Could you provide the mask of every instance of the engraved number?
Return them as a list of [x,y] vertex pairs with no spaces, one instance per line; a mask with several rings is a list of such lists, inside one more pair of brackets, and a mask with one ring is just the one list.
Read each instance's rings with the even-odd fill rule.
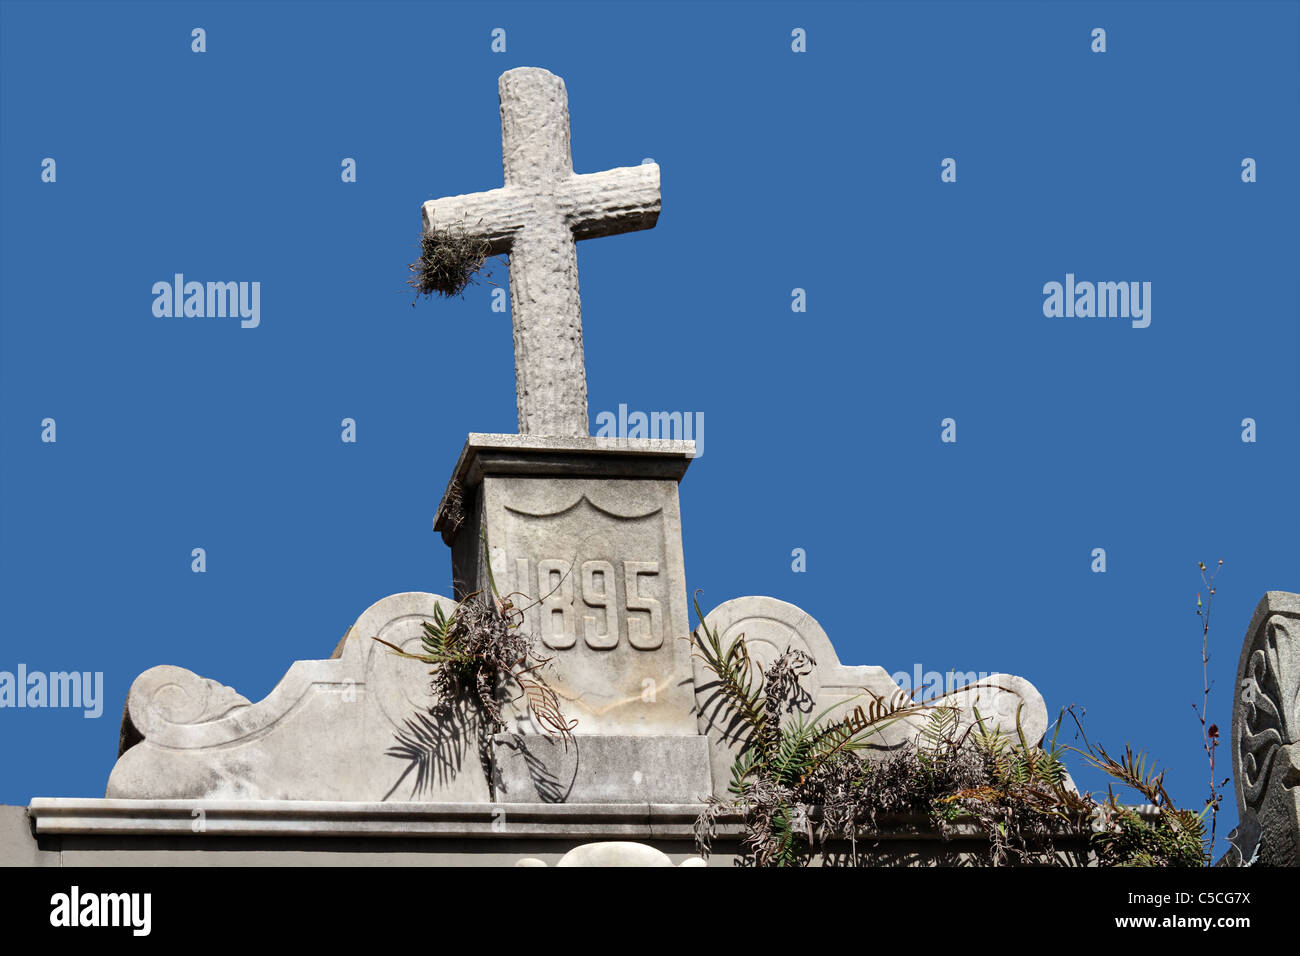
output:
[[[538,624],[542,641],[551,649],[568,649],[575,645],[579,628],[586,644],[593,649],[610,649],[618,645],[621,616],[626,623],[626,633],[631,646],[639,650],[655,650],[663,645],[662,602],[641,592],[642,578],[659,575],[659,561],[622,561],[623,611],[618,610],[619,585],[615,564],[604,560],[588,560],[579,565],[576,583],[567,560],[544,559],[537,562]],[[532,589],[531,561],[522,558],[516,560],[516,577],[519,587],[526,593]]]
[[[587,614],[583,614],[583,635],[588,646],[598,649],[607,649],[616,646],[619,638],[616,620],[612,620],[610,606],[613,602],[610,591],[614,584],[615,569],[609,561],[591,560],[582,563],[582,597],[588,607],[601,609],[600,618]],[[596,631],[603,623],[603,633]]]
[[658,561],[624,561],[626,596],[626,605],[629,611],[634,610],[649,611],[648,621],[640,616],[628,616],[627,623],[629,644],[640,650],[655,650],[663,644],[663,637],[660,604],[656,599],[638,594],[638,579],[640,575],[658,575]]
[[574,587],[569,565],[565,560],[544,559],[538,562],[542,638],[546,646],[557,649],[565,649],[574,646],[576,640],[573,605]]

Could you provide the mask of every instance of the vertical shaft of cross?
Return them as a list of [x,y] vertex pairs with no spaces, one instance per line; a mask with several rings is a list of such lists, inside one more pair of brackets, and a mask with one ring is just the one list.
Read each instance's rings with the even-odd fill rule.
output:
[[567,227],[559,218],[518,234],[511,248],[509,278],[516,371],[517,412],[520,433],[561,437],[586,437],[589,433],[588,407],[576,247]]
[[498,79],[505,186],[527,189],[535,195],[531,227],[520,232],[511,244],[509,273],[515,357],[519,433],[567,437],[587,437],[589,426],[576,245],[551,188],[573,177],[567,92],[562,79],[544,70],[524,68],[508,71]]
[[573,174],[570,138],[570,119],[565,85],[561,78],[541,69],[520,68],[504,72],[498,80],[502,137],[503,164],[506,185],[534,186],[563,180]]

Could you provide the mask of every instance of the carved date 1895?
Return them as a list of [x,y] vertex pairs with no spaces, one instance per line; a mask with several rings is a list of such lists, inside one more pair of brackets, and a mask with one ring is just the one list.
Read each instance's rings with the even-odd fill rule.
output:
[[646,594],[645,579],[660,574],[659,561],[619,561],[620,568],[608,560],[589,560],[581,562],[575,570],[567,560],[544,558],[536,562],[536,573],[530,559],[519,557],[516,561],[516,584],[525,594],[538,596],[536,612],[541,639],[547,647],[560,650],[574,647],[579,631],[588,648],[607,650],[617,646],[622,632],[633,649],[654,651],[663,645],[663,620],[660,601]]

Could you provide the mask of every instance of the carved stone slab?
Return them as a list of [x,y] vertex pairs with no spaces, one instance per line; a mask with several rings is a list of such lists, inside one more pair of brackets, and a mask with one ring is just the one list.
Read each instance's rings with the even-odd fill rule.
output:
[[[769,597],[751,596],[729,600],[705,615],[706,627],[718,630],[724,648],[743,634],[752,659],[763,668],[788,648],[804,651],[817,663],[812,674],[800,681],[809,695],[797,708],[809,720],[828,708],[833,708],[825,719],[844,720],[860,705],[866,713],[875,701],[891,706],[912,700],[881,666],[841,664],[831,641],[816,620],[795,605]],[[1005,734],[1016,735],[1017,714],[1027,741],[1038,744],[1048,727],[1048,714],[1042,696],[1029,681],[1012,675],[997,674],[926,703],[957,709],[962,730],[974,723],[976,710],[987,727],[994,727]],[[715,678],[697,658],[693,659],[698,726],[712,740],[711,759],[715,793],[725,793],[740,743],[728,732],[728,713],[715,691]],[[872,748],[885,753],[916,737],[928,718],[925,713],[897,720],[872,739]]]
[[490,798],[472,715],[461,714],[448,721],[431,719],[427,667],[398,657],[371,639],[375,635],[407,649],[419,649],[422,620],[431,620],[435,605],[450,611],[453,602],[431,593],[409,592],[383,598],[360,616],[329,660],[296,661],[267,697],[253,704],[231,689],[169,664],[149,669],[132,682],[124,715],[121,753],[108,782],[109,798],[161,798],[354,801],[415,800],[484,801]]
[[1240,823],[1233,843],[1247,860],[1259,846],[1259,862],[1267,865],[1300,866],[1300,595],[1272,590],[1261,599],[1247,629],[1238,668],[1233,720],[1233,771]]

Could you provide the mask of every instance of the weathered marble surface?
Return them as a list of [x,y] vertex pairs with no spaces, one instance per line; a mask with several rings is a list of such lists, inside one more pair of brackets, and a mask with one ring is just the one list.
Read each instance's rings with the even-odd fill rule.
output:
[[629,736],[601,734],[577,734],[568,742],[538,734],[501,734],[494,741],[497,798],[504,801],[558,803],[640,803],[663,804],[703,801],[713,789],[709,768],[709,739],[700,735]]
[[459,722],[430,720],[427,667],[400,658],[370,639],[375,635],[412,651],[420,646],[420,625],[440,605],[447,612],[455,605],[449,599],[428,593],[410,592],[388,596],[367,609],[349,630],[330,660],[296,661],[265,699],[253,704],[232,690],[178,667],[163,665],[144,672],[131,684],[123,720],[123,749],[109,779],[106,795],[111,798],[275,799],[361,801],[430,799],[474,801],[489,799],[487,779],[481,768],[473,715],[463,713]]
[[1240,823],[1234,836],[1233,862],[1251,859],[1258,847],[1258,862],[1267,865],[1300,866],[1300,594],[1270,591],[1261,599],[1246,631],[1238,667],[1232,730],[1233,771]]

